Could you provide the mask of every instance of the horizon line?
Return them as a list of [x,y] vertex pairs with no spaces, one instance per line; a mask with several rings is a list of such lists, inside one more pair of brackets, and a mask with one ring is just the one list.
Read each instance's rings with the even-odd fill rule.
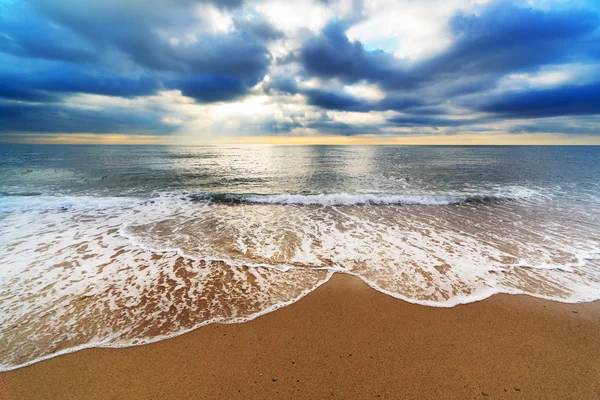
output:
[[389,145],[412,146],[600,146],[600,135],[584,134],[535,133],[470,133],[450,135],[413,135],[407,136],[385,135],[363,135],[343,136],[339,135],[281,136],[198,137],[190,135],[175,135],[171,136],[143,135],[76,133],[71,134],[63,133],[41,135],[29,133],[16,135],[9,134],[0,139],[1,144],[59,144],[82,145],[185,145],[189,146],[200,145],[283,145],[287,146],[300,145]]

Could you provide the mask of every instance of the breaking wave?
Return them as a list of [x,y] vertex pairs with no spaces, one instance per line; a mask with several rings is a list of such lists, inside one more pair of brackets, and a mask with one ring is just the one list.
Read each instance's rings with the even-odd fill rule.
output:
[[215,203],[248,204],[314,205],[332,206],[341,205],[422,205],[433,206],[467,204],[480,204],[497,203],[511,201],[526,200],[536,196],[543,197],[535,192],[530,190],[514,193],[509,193],[505,195],[489,194],[439,194],[352,194],[344,193],[322,194],[202,194],[189,196],[194,201],[210,201]]

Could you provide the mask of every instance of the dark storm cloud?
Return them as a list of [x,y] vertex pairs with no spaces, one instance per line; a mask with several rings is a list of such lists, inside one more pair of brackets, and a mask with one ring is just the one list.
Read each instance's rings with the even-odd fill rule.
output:
[[109,75],[91,74],[85,74],[79,69],[69,66],[64,67],[41,71],[34,74],[28,73],[18,73],[0,74],[0,97],[18,100],[41,101],[56,101],[60,95],[67,93],[82,93],[124,97],[132,97],[149,95],[153,94],[160,88],[157,81],[145,76],[134,79],[130,78],[114,77]]
[[543,65],[585,60],[596,57],[589,51],[600,44],[598,38],[589,37],[598,27],[599,22],[597,14],[587,11],[543,11],[516,7],[502,3],[486,8],[480,16],[461,14],[454,15],[449,24],[450,28],[457,40],[447,51],[418,65],[419,75],[426,77],[436,76],[438,79],[448,77],[514,73],[521,71],[535,70]]
[[450,114],[449,108],[442,106],[424,106],[422,107],[418,106],[413,107],[409,107],[404,111],[412,115],[421,116],[437,116],[441,115]]
[[425,106],[429,104],[428,102],[421,98],[416,97],[412,95],[394,95],[392,94],[377,102],[373,109],[383,111],[393,110],[397,111],[401,111],[416,107],[420,107]]
[[361,112],[378,111],[401,111],[416,107],[424,106],[428,104],[426,101],[412,96],[406,96],[392,95],[378,101],[368,101],[340,91],[333,91],[313,89],[299,90],[296,87],[296,93],[303,93],[307,98],[308,104],[329,110]]
[[109,109],[99,110],[79,109],[56,104],[26,104],[0,101],[0,132],[36,132],[59,133],[84,132],[89,133],[118,133],[141,134],[167,134],[172,131],[173,127],[161,122],[161,116],[153,113],[133,113],[123,110]]
[[242,34],[234,33],[226,35],[214,35],[203,41],[176,51],[178,59],[185,63],[187,71],[167,84],[171,87],[180,89],[184,95],[192,97],[200,102],[222,101],[238,98],[263,79],[271,62],[271,56],[263,42],[254,42]]
[[302,92],[307,96],[309,105],[310,104],[324,109],[350,111],[368,111],[368,104],[350,95],[340,92],[333,92],[318,90],[307,90]]
[[434,127],[454,127],[477,124],[488,122],[480,119],[454,119],[438,117],[420,116],[404,116],[400,117],[396,117],[388,119],[389,123],[394,126],[405,127],[421,127],[425,126]]
[[265,83],[264,88],[265,92],[269,94],[272,91],[293,95],[301,92],[293,78],[287,76],[283,77],[279,76],[272,79],[268,82]]
[[485,74],[484,75],[473,77],[466,77],[453,79],[451,82],[441,82],[440,95],[444,98],[449,99],[466,95],[488,91],[495,88],[497,84],[497,76]]
[[92,45],[64,29],[50,24],[48,20],[34,13],[25,5],[16,4],[11,8],[0,5],[0,51],[22,57],[51,60],[58,60],[76,63],[89,62],[98,60]]
[[390,110],[399,111],[414,107],[422,107],[430,104],[426,101],[413,95],[404,95],[390,94],[381,100],[373,101],[362,99],[339,90],[313,89],[300,89],[292,79],[275,79],[266,86],[266,91],[269,92],[273,90],[281,93],[296,94],[302,94],[306,96],[308,104],[313,105],[328,110],[366,112],[371,111],[386,111]]
[[[275,32],[269,32],[265,22],[254,24],[248,23],[233,32],[221,34],[210,34],[200,31],[196,33],[200,36],[195,43],[182,45],[169,42],[169,37],[185,36],[191,30],[198,29],[198,22],[189,6],[199,2],[187,1],[169,2],[165,1],[153,2],[145,0],[133,0],[124,4],[119,1],[111,0],[82,2],[78,1],[39,0],[34,3],[54,21],[80,36],[100,46],[118,49],[136,63],[143,67],[159,71],[169,71],[181,74],[237,74],[254,77],[264,73],[271,61],[270,55],[260,34],[270,36]],[[230,2],[223,5],[233,6],[241,2]],[[222,4],[216,1],[211,3]]]
[[321,35],[310,40],[304,45],[300,52],[299,59],[309,75],[324,78],[338,78],[347,83],[353,83],[363,80],[372,82],[385,83],[386,87],[402,75],[401,66],[394,56],[380,51],[366,51],[361,42],[350,42],[345,33],[348,24],[335,21],[328,24]]
[[578,86],[570,85],[549,89],[506,93],[473,106],[479,110],[507,118],[533,118],[572,115],[591,115],[600,114],[600,83]]
[[[125,3],[112,0],[89,2],[46,0],[33,2],[38,10],[74,37],[93,43],[98,52],[109,54],[115,50],[139,66],[148,78],[136,85],[131,79],[117,77],[105,79],[99,90],[81,90],[85,92],[122,96],[148,94],[156,90],[156,80],[162,80],[165,86],[178,89],[201,102],[229,100],[241,96],[263,78],[271,61],[271,56],[266,46],[266,41],[279,37],[280,33],[261,20],[238,22],[233,32],[218,34],[197,31],[198,39],[195,43],[178,44],[170,42],[169,37],[185,36],[186,29],[197,29],[197,21],[189,7],[199,2],[192,1],[158,2],[135,0]],[[223,8],[239,7],[242,1],[208,2]],[[75,82],[72,86],[80,84],[86,87],[95,86],[92,82]],[[63,85],[59,85],[58,89],[63,89]],[[78,73],[79,78],[85,73]]]
[[234,99],[243,96],[248,89],[246,84],[241,80],[235,77],[206,74],[181,78],[170,83],[172,87],[179,89],[184,96],[191,97],[201,103],[207,103]]
[[4,80],[6,76],[0,76],[0,98],[22,101],[37,102],[52,102],[57,101],[61,98],[55,94],[33,89],[23,87],[19,81],[16,85],[13,81]]

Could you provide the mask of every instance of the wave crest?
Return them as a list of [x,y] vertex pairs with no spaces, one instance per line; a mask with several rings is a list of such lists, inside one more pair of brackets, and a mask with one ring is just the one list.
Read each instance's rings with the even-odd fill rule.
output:
[[436,206],[466,204],[483,204],[517,200],[517,197],[506,197],[490,195],[429,195],[407,194],[359,194],[338,193],[334,194],[312,194],[308,195],[296,194],[274,194],[270,195],[258,194],[239,195],[233,194],[207,194],[190,196],[191,200],[199,202],[208,201],[215,203],[246,204],[269,204],[292,205],[321,205],[325,206],[348,205],[423,205]]

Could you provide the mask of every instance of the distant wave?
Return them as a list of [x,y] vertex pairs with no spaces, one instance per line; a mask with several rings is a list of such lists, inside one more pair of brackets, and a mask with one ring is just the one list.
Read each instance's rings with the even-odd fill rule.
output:
[[136,204],[140,200],[124,197],[102,197],[90,196],[40,195],[33,193],[26,193],[17,195],[0,195],[0,213],[36,211],[49,211],[54,210],[59,211],[72,210],[101,209],[111,207]]
[[540,195],[535,191],[523,188],[514,191],[509,188],[485,194],[356,194],[343,193],[323,194],[242,194],[212,193],[194,194],[187,192],[159,192],[147,197],[98,196],[91,195],[75,196],[64,194],[46,194],[31,192],[10,193],[6,192],[0,193],[0,213],[56,210],[60,211],[90,209],[103,209],[108,207],[131,206],[156,203],[169,204],[185,201],[219,204],[261,204],[284,205],[313,205],[332,206],[355,205],[415,205],[438,206],[466,204],[491,204],[512,201],[525,200]]
[[278,194],[268,195],[250,194],[246,195],[230,194],[215,194],[193,195],[189,197],[194,201],[210,201],[216,203],[246,204],[250,203],[261,204],[306,205],[324,205],[328,206],[341,205],[362,205],[366,204],[381,205],[429,205],[434,206],[460,204],[483,204],[517,200],[518,197],[486,195],[423,195],[401,194],[355,194],[339,193],[337,194],[315,194],[311,195],[291,194]]

